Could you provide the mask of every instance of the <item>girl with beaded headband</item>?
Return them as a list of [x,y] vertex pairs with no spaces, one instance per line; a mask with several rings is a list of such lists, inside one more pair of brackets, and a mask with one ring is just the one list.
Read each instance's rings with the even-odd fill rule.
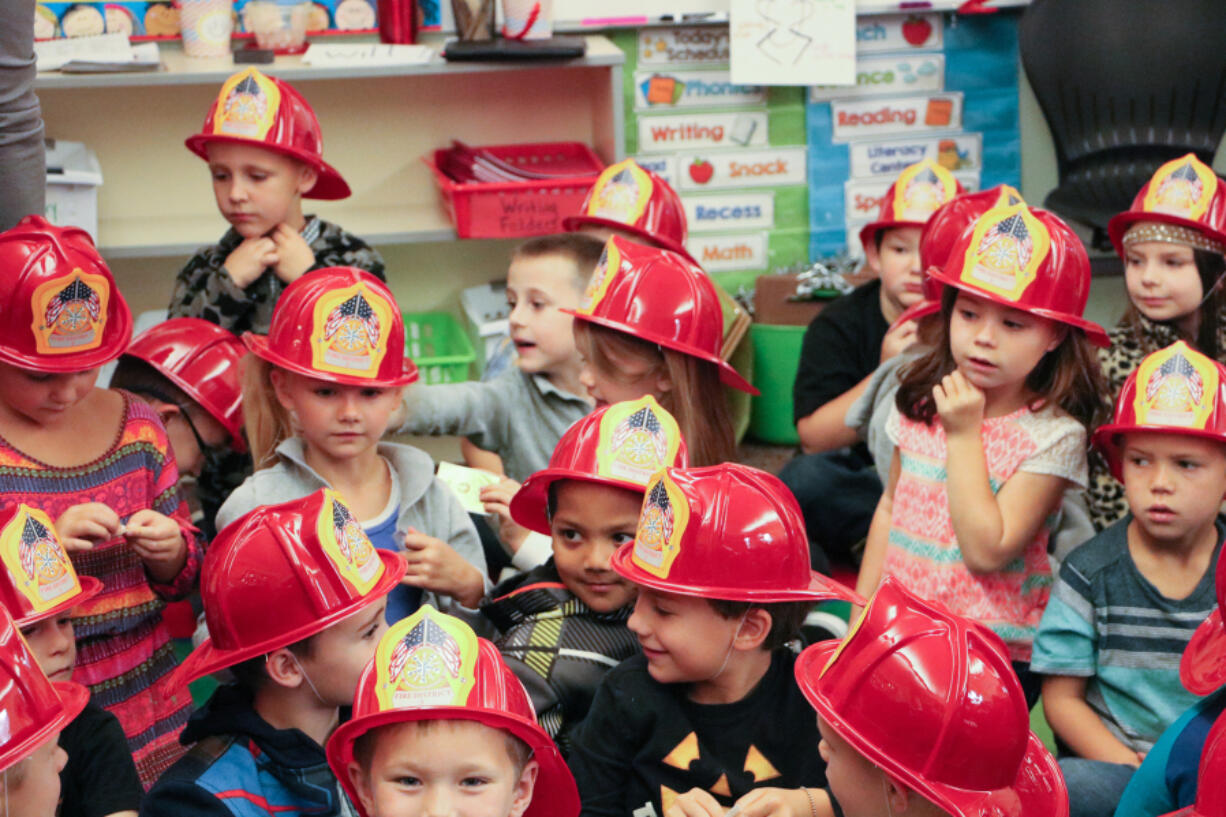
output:
[[[1181,339],[1211,358],[1222,360],[1226,352],[1226,296],[1221,285],[1226,268],[1226,183],[1192,153],[1162,165],[1135,197],[1130,209],[1115,216],[1108,225],[1109,236],[1124,264],[1129,305],[1119,324],[1110,332],[1111,346],[1099,350],[1099,360],[1110,391],[1106,398],[1112,401],[1144,357]],[[1123,518],[1129,510],[1122,489],[1101,457],[1092,452],[1089,503],[1094,526],[1100,530]]]

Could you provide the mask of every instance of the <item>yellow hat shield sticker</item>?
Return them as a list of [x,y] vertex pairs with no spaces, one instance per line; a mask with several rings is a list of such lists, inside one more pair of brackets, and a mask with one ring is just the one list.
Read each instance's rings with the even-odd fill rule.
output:
[[689,521],[689,507],[686,498],[675,483],[662,471],[647,489],[636,533],[633,552],[633,562],[643,570],[660,578],[667,578],[673,563],[680,552],[680,542]]
[[643,215],[653,192],[652,180],[641,167],[630,158],[605,169],[598,178],[592,189],[586,215],[629,225],[635,225]]
[[1213,198],[1219,181],[1215,173],[1192,154],[1166,163],[1156,171],[1149,184],[1142,205],[1146,212],[1166,214],[1197,221],[1207,210]]
[[1000,187],[1000,192],[993,207],[995,208],[1011,206],[1019,204],[1025,204],[1024,200],[1020,193],[1012,186],[1002,184]]
[[281,102],[280,88],[271,80],[253,67],[230,77],[223,85],[219,93],[213,118],[213,134],[243,137],[263,142],[274,122]]
[[872,595],[858,617],[851,623],[848,631],[819,674],[819,678],[824,677],[831,668],[841,656],[846,648],[862,629],[864,623],[867,619],[880,591],[880,586],[877,591]]
[[1134,407],[1137,424],[1197,429],[1204,429],[1212,410],[1219,386],[1219,374],[1217,368],[1210,359],[1192,349],[1181,341],[1146,357],[1138,369]]
[[988,211],[976,221],[972,237],[965,254],[960,280],[1016,302],[1035,279],[1038,269],[1050,251],[1050,237],[1045,227],[1034,217],[1025,204],[1020,203],[1012,206],[998,207]]
[[475,666],[479,647],[477,638],[471,628],[458,619],[440,613],[429,605],[423,605],[412,615],[395,623],[381,639],[375,655],[376,695],[380,712],[392,709],[452,706],[465,706],[475,683]]
[[369,593],[384,573],[384,567],[374,547],[359,523],[335,492],[325,489],[324,503],[317,521],[317,534],[325,553],[335,566],[339,574],[363,596]]
[[620,270],[622,261],[620,252],[614,239],[610,239],[606,243],[601,256],[592,274],[581,300],[579,311],[586,314],[591,314],[604,297],[610,285]]
[[392,324],[392,308],[383,297],[371,291],[364,282],[329,292],[319,298],[313,313],[313,326],[311,335],[312,367],[316,370],[358,377],[375,378],[382,360],[387,353],[388,329]]
[[673,464],[680,445],[680,430],[674,418],[660,407],[653,396],[648,395],[638,400],[614,404],[607,409],[601,420],[597,456],[597,467],[599,476],[631,481],[645,487],[653,474]]
[[110,295],[110,283],[104,276],[85,272],[78,267],[71,272],[46,282],[35,289],[32,299],[32,328],[39,354],[69,354],[96,348],[101,344],[105,326]]
[[905,222],[926,222],[939,207],[953,198],[957,193],[957,182],[949,171],[929,159],[908,166],[902,171],[894,185],[893,220]]
[[16,589],[26,599],[34,612],[45,611],[81,593],[79,581],[68,557],[56,535],[53,522],[44,512],[21,504],[18,511],[0,533],[0,555]]

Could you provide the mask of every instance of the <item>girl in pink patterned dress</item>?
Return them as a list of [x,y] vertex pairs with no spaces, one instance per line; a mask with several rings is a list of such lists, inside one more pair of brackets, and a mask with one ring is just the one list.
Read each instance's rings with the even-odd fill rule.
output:
[[[78,227],[56,228],[34,215],[0,236],[0,452],[0,508],[22,502],[44,511],[52,520],[78,574],[100,579],[103,591],[73,611],[78,657],[74,678],[90,687],[93,701],[119,718],[144,786],[148,786],[184,751],[177,738],[190,713],[191,699],[186,687],[171,685],[169,677],[177,662],[161,614],[165,601],[184,597],[196,583],[202,554],[176,485],[179,476],[164,428],[155,411],[127,393],[94,387],[99,366],[123,354],[131,335],[131,314],[88,235]],[[55,566],[32,560],[20,567],[32,581],[48,582]]]
[[1087,253],[1071,230],[1055,216],[1019,203],[991,208],[962,233],[944,269],[928,272],[943,285],[941,334],[933,350],[907,367],[885,430],[896,445],[888,486],[873,518],[857,589],[868,598],[885,575],[895,575],[916,593],[989,626],[1004,639],[1032,704],[1039,687],[1028,671],[1031,644],[1053,582],[1047,554],[1048,520],[1069,486],[1086,487],[1087,427],[1102,409],[1099,365],[1090,344],[1106,345],[1105,330],[1081,317],[1089,294],[1090,270]]

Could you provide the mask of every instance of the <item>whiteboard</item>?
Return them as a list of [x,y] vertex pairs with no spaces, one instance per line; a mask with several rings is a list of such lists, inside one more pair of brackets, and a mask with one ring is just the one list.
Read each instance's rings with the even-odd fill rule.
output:
[[[555,28],[562,30],[627,27],[664,22],[679,23],[726,22],[732,0],[599,0],[553,0]],[[872,14],[906,12],[919,13],[937,11],[955,11],[964,0],[856,0],[857,14]],[[1001,9],[1028,5],[1032,0],[991,0],[989,6]]]

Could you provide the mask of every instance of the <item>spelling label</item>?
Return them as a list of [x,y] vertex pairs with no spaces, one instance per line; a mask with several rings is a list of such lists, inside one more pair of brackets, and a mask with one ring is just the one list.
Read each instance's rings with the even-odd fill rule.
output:
[[679,187],[684,191],[696,191],[710,189],[803,185],[807,183],[806,171],[807,149],[803,146],[793,146],[744,151],[692,151],[679,154],[677,158]]
[[889,51],[905,51],[923,49],[940,49],[943,43],[943,22],[941,13],[919,14],[867,15],[857,18],[856,33],[857,52],[861,54]]
[[860,100],[836,100],[830,103],[833,123],[833,142],[844,142],[856,139],[897,134],[913,134],[942,131],[957,131],[961,129],[963,95],[959,92],[946,93],[905,97],[871,98]]
[[768,143],[768,117],[765,111],[653,116],[642,116],[638,117],[639,147],[646,152],[705,147],[761,146]]
[[767,90],[761,86],[733,84],[728,71],[677,71],[661,70],[635,72],[635,104],[639,110],[670,109],[696,107],[720,107],[759,106],[767,102]]
[[726,65],[730,62],[729,31],[726,26],[700,26],[696,27],[657,28],[641,29],[638,40],[638,64],[643,67],[666,66]]
[[740,234],[700,235],[690,237],[686,244],[687,249],[697,262],[708,272],[752,270],[767,270],[769,260],[768,243],[768,234],[764,231]]
[[774,227],[774,194],[767,192],[733,193],[683,197],[682,202],[686,212],[688,226],[691,233],[718,231],[729,229],[770,229]]
[[855,86],[815,86],[810,88],[809,97],[811,102],[820,102],[838,98],[858,98],[919,92],[940,91],[944,89],[945,67],[945,58],[943,54],[907,54],[879,56],[857,57],[855,69],[856,81]]
[[948,135],[876,142],[854,142],[849,145],[851,172],[852,178],[864,178],[876,176],[884,176],[894,179],[907,166],[926,159],[931,159],[952,172],[982,170],[982,136],[979,132]]

